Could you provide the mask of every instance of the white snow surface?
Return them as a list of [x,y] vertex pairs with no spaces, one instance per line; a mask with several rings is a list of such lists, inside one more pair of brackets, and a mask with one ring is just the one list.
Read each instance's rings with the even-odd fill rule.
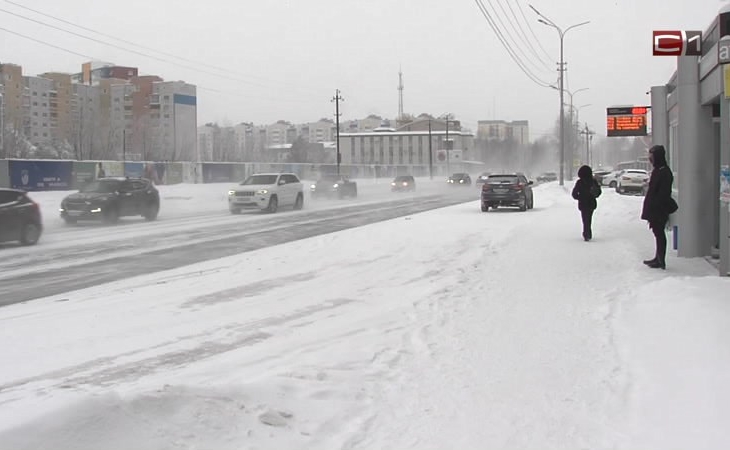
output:
[[640,262],[653,254],[652,235],[638,216],[642,198],[621,196],[607,190],[599,200],[592,242],[582,242],[578,209],[566,190],[552,183],[535,188],[535,210],[480,213],[478,202],[441,209],[12,306],[0,308],[0,449],[356,449],[727,449],[730,444],[730,279],[720,278],[706,260],[669,257],[667,271],[651,270]]

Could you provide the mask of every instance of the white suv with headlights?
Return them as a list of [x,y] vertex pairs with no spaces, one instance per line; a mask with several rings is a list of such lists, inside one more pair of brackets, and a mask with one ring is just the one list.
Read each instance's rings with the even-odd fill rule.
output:
[[297,175],[290,173],[264,173],[252,175],[228,192],[228,201],[229,209],[232,214],[237,214],[246,209],[264,210],[271,213],[276,212],[280,206],[289,206],[296,210],[302,209],[304,197],[302,184]]

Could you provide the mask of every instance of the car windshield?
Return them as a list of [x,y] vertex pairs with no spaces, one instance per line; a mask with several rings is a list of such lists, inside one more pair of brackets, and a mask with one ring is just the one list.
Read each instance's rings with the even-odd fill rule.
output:
[[98,180],[90,183],[83,187],[79,192],[86,193],[113,193],[119,190],[119,187],[121,183],[119,180]]
[[519,181],[517,176],[492,176],[488,178],[487,182],[490,184],[501,184],[508,183],[515,184]]
[[395,182],[403,182],[412,181],[413,178],[409,176],[398,176],[400,177],[396,177]]
[[340,181],[341,177],[336,176],[338,175],[323,175],[320,179],[319,181],[326,182],[333,182]]
[[276,175],[252,175],[245,180],[241,185],[272,185],[276,183],[278,176]]
[[466,178],[467,176],[467,174],[455,174],[451,177],[455,179]]

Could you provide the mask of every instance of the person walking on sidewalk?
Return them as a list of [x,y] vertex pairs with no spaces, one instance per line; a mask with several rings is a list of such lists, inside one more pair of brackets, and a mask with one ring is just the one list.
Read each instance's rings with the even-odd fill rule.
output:
[[653,167],[650,177],[648,188],[644,199],[641,217],[642,220],[646,220],[655,237],[656,245],[656,251],[653,259],[643,261],[648,267],[666,269],[666,256],[667,240],[665,230],[669,219],[669,215],[677,211],[678,206],[672,196],[673,175],[667,163],[665,147],[661,145],[655,145],[649,149],[649,160]]
[[572,192],[572,197],[578,201],[578,207],[581,213],[583,228],[583,237],[586,242],[592,240],[592,220],[593,214],[597,206],[597,199],[601,194],[601,187],[593,176],[592,168],[587,165],[582,165],[578,171],[578,178]]

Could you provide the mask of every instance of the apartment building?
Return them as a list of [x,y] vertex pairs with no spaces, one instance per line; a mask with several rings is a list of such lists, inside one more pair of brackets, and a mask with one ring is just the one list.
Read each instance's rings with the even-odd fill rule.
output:
[[197,150],[197,99],[196,86],[180,81],[159,81],[152,84],[152,92],[150,98],[150,109],[158,111],[159,118],[156,124],[160,135],[158,142],[160,159],[175,161],[197,161],[201,160]]
[[512,141],[519,145],[523,146],[529,144],[529,124],[527,120],[508,121],[500,120],[478,120],[477,139],[484,140]]
[[1,119],[4,127],[20,130],[24,129],[24,120],[27,115],[26,111],[28,103],[23,75],[21,66],[6,63],[0,65],[0,95],[2,95],[2,115]]
[[23,81],[29,96],[28,120],[24,123],[24,133],[34,145],[50,145],[53,141],[53,136],[51,116],[51,104],[50,100],[53,94],[55,97],[55,83],[52,79],[34,76],[24,76]]

